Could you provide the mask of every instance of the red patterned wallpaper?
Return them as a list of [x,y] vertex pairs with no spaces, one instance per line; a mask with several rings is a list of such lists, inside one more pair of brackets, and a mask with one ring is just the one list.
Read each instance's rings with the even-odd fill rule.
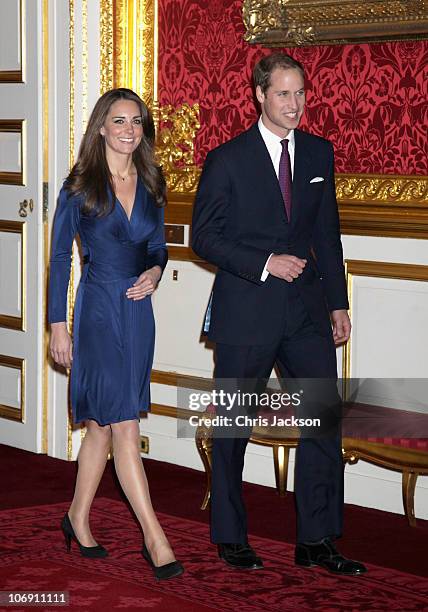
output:
[[[330,139],[335,146],[337,171],[355,173],[427,174],[428,161],[428,41],[358,45],[305,47],[287,50],[305,65],[307,77],[307,109],[301,127]],[[160,0],[159,98],[161,104],[199,103],[201,124],[196,143],[196,163],[201,164],[210,149],[249,127],[257,117],[251,85],[251,69],[255,61],[270,50],[243,42],[242,0]]]

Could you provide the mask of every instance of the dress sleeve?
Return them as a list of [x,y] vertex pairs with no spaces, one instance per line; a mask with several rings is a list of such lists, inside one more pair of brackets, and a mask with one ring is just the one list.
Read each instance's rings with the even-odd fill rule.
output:
[[80,197],[71,195],[63,186],[60,192],[53,225],[50,265],[49,294],[49,323],[66,321],[67,301],[67,294],[70,275],[71,257],[74,237],[79,232],[80,218]]
[[168,260],[168,253],[165,240],[164,219],[164,208],[157,208],[157,223],[156,228],[148,241],[147,254],[148,254],[147,261],[147,269],[148,269],[156,265],[160,266],[163,272]]

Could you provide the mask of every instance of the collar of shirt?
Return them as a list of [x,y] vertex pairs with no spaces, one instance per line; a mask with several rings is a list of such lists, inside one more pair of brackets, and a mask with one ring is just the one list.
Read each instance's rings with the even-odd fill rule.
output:
[[[282,148],[281,142],[282,138],[278,136],[268,129],[264,124],[261,115],[258,122],[258,128],[270,155],[277,177],[279,173],[279,165]],[[287,137],[289,141],[288,149],[290,158],[292,177],[294,173],[295,136],[294,134],[294,130],[291,130]]]

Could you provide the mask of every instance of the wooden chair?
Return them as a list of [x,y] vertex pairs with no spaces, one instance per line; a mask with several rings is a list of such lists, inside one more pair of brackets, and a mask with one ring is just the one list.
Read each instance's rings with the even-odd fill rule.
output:
[[[361,427],[355,426],[355,420],[368,412],[371,418],[369,428],[375,428],[373,424],[382,418],[382,426],[385,425],[385,411],[392,410],[384,407],[353,404],[350,408],[354,417],[352,421],[353,428],[359,432],[358,436],[349,435],[349,426],[343,425],[344,435],[342,442],[344,463],[354,464],[361,459],[378,466],[402,472],[402,494],[404,511],[410,526],[416,526],[416,519],[414,511],[414,495],[418,475],[428,475],[428,439],[412,437],[373,437],[361,435]],[[250,442],[272,448],[276,486],[279,496],[285,496],[287,489],[287,481],[289,450],[298,446],[299,432],[297,428],[281,428],[274,426],[255,426],[252,431]],[[211,486],[212,446],[212,428],[203,423],[197,429],[195,439],[198,451],[205,469],[207,481],[205,495],[201,506],[204,510],[209,502]],[[424,421],[424,429],[417,429],[414,431],[427,431],[426,416],[411,412],[394,410],[394,427],[404,423],[407,431],[411,420],[420,428],[420,422]],[[368,418],[364,424],[366,430]]]

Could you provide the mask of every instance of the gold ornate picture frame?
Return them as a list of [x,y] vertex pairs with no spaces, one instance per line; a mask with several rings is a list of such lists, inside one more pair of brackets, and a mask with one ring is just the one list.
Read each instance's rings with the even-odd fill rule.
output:
[[427,37],[428,8],[425,0],[243,0],[243,17],[246,30],[245,38],[247,42],[273,46],[288,46],[319,44],[339,44],[374,41],[385,41],[423,38]]
[[[151,108],[158,128],[160,119],[169,113],[174,115],[176,128],[172,134],[161,130],[158,136],[158,154],[166,174],[169,190],[169,205],[166,210],[166,223],[190,225],[193,201],[200,170],[193,162],[194,138],[198,125],[198,105],[184,105],[179,109],[159,109],[157,76],[158,72],[158,0],[101,0],[101,82],[102,92],[114,86],[127,86],[137,91]],[[336,187],[343,234],[421,238],[428,239],[428,179],[422,176],[347,174],[336,174]],[[403,14],[403,4],[417,16],[416,23],[421,23],[420,15],[425,6],[422,0],[393,1],[387,2],[378,0],[370,2],[325,0],[264,0],[252,1],[244,0],[244,11],[247,10],[247,17],[254,25],[267,17],[274,6],[290,9],[294,5],[308,8],[309,4],[326,9],[353,4],[353,11],[347,13],[355,16],[359,6],[372,4],[378,10],[397,5],[398,15]],[[170,247],[170,259],[198,260],[189,247]],[[178,171],[173,161],[182,149],[176,145],[184,141],[186,145],[186,158]],[[272,18],[267,19],[271,28],[276,24],[274,11]],[[399,29],[408,27],[402,22]]]

